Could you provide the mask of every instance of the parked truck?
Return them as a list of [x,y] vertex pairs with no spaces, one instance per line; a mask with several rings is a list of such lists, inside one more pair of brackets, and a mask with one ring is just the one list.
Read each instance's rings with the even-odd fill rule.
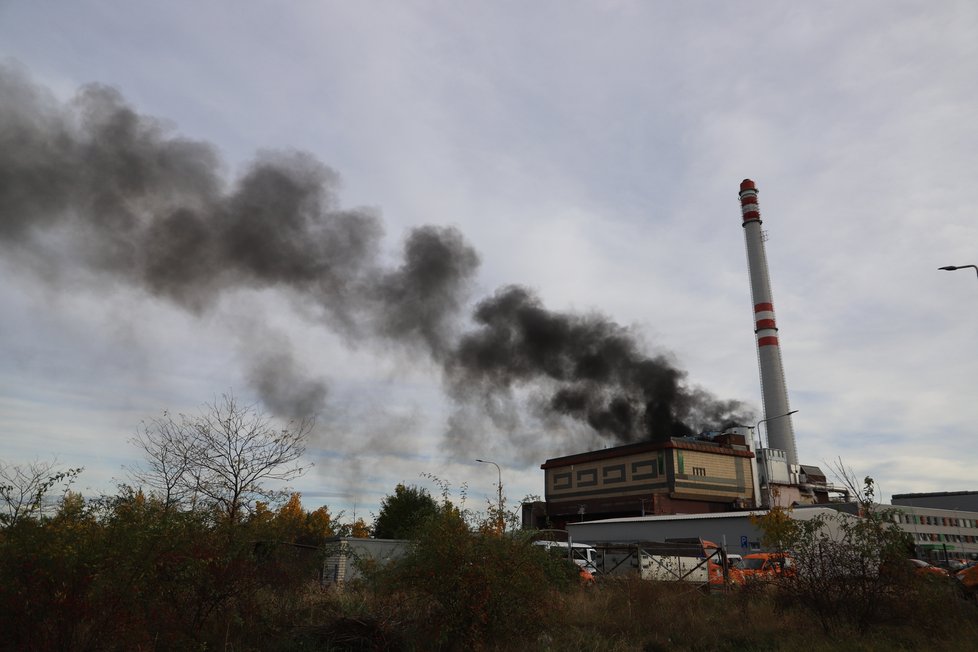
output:
[[552,553],[559,554],[566,557],[592,576],[598,573],[598,562],[596,549],[592,545],[581,543],[569,543],[565,541],[558,541],[540,540],[532,543],[535,545],[543,547]]
[[608,544],[595,544],[600,562],[598,566],[602,573],[609,576],[633,575],[648,580],[688,582],[705,586],[724,583],[726,577],[723,551],[711,542],[700,539],[674,539],[663,542],[643,542]]
[[794,575],[796,571],[793,560],[788,553],[765,552],[763,553],[754,553],[744,556],[739,567],[732,570],[730,574],[731,580],[738,585],[753,581],[772,581],[785,576],[789,577]]

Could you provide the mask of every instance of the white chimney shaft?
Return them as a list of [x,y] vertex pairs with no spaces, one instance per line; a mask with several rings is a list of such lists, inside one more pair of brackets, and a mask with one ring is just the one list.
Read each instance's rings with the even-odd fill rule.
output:
[[751,179],[745,179],[740,186],[740,195],[754,313],[754,319],[768,446],[785,451],[788,463],[792,465],[798,464],[796,445],[787,393],[769,277],[757,195],[757,187]]

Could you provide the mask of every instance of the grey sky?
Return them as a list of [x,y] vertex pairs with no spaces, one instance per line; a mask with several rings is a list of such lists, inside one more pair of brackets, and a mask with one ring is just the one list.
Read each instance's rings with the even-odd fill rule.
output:
[[[263,3],[80,3],[0,3],[0,57],[67,104],[87,82],[111,86],[137,113],[164,121],[173,136],[209,143],[221,158],[220,179],[232,186],[261,151],[304,150],[339,174],[337,208],[375,214],[384,228],[377,265],[396,268],[406,236],[422,224],[456,228],[481,259],[456,326],[466,331],[468,306],[510,283],[531,288],[549,310],[603,316],[631,330],[649,356],[666,355],[687,374],[686,383],[761,411],[751,306],[736,189],[746,176],[757,182],[790,399],[801,462],[818,465],[840,458],[860,475],[873,475],[885,492],[974,489],[978,283],[971,271],[938,272],[941,265],[978,263],[975,180],[978,176],[977,8],[971,2],[673,3],[291,3],[286,10]],[[438,363],[391,342],[362,339],[326,326],[314,307],[279,287],[241,288],[198,316],[128,284],[76,267],[70,257],[54,259],[4,250],[0,264],[0,459],[51,458],[86,468],[81,484],[105,491],[136,452],[125,443],[141,421],[166,409],[187,412],[227,390],[250,396],[248,352],[267,343],[291,354],[296,374],[326,387],[311,473],[298,483],[308,503],[370,511],[398,481],[423,484],[422,471],[469,488],[474,505],[493,495],[494,469],[470,462],[477,457],[500,461],[510,498],[543,493],[540,462],[597,442],[578,424],[537,419],[529,409],[507,434],[477,422],[465,446],[447,447],[444,434],[453,412]]]

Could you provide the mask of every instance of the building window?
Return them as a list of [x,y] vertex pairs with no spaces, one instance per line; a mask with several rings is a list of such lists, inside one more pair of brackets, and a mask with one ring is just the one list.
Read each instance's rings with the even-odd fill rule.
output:
[[597,469],[586,469],[584,470],[577,471],[576,484],[577,487],[583,487],[598,486],[598,474]]
[[706,476],[706,471],[705,467],[692,467],[692,474],[695,476]]

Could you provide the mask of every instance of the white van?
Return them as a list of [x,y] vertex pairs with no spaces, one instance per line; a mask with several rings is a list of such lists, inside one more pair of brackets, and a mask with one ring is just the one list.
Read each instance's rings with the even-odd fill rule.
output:
[[598,571],[597,566],[597,552],[595,548],[588,544],[578,543],[571,544],[569,547],[567,542],[543,541],[536,541],[532,544],[544,547],[551,551],[560,551],[565,557],[569,554],[572,561],[582,568],[595,575]]

